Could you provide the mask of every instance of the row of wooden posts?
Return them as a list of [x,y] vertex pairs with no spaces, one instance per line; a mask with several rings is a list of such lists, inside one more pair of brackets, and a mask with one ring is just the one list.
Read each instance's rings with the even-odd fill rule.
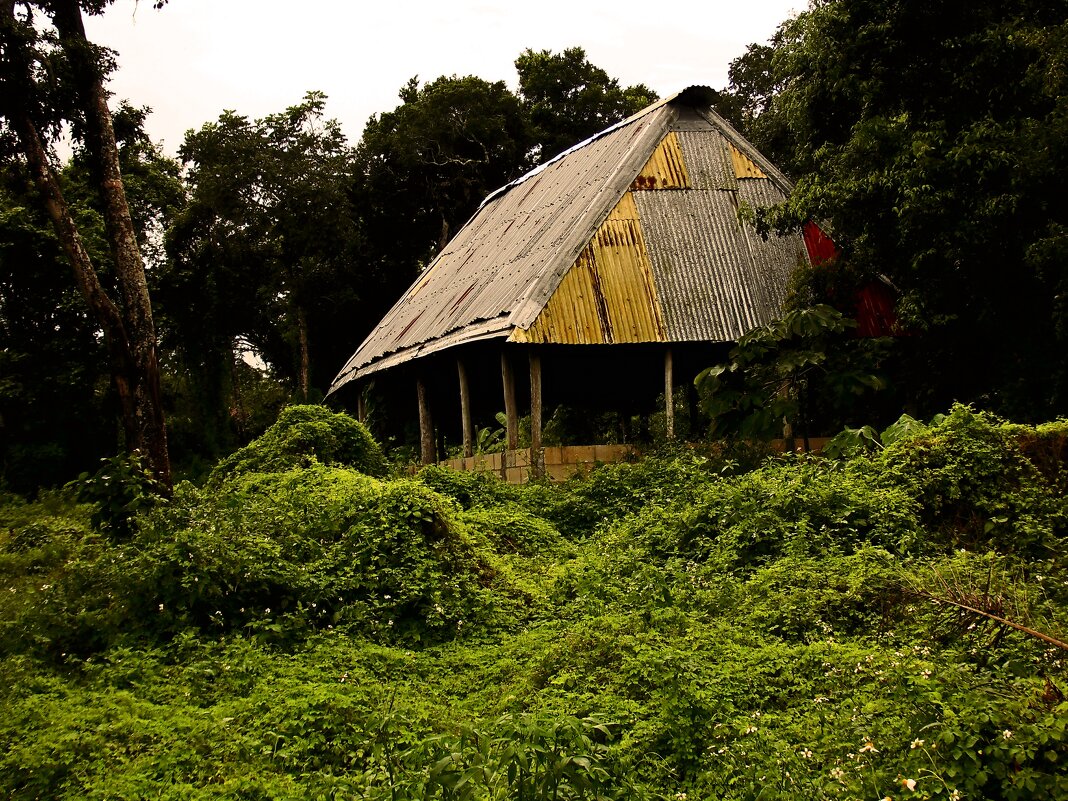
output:
[[[543,476],[545,471],[542,440],[543,409],[542,404],[542,365],[540,352],[531,348],[528,353],[530,396],[530,455],[531,475],[535,477]],[[516,395],[515,376],[512,360],[506,350],[501,352],[501,373],[506,422],[506,451],[518,450],[519,416]],[[416,384],[420,432],[420,457],[423,465],[437,462],[434,427],[427,389],[422,377],[417,377]],[[467,370],[463,359],[456,358],[462,422],[463,456],[468,457],[474,456],[475,429],[471,412],[471,399]],[[664,384],[666,432],[668,439],[674,439],[674,401],[673,394],[674,370],[672,349],[667,347],[664,358]],[[357,415],[362,420],[365,416],[362,392],[358,399]]]

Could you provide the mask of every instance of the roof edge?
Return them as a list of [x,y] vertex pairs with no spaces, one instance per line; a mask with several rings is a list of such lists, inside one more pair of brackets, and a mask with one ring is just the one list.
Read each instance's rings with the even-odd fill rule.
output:
[[327,393],[327,398],[349,382],[363,378],[382,370],[455,346],[488,339],[508,337],[514,327],[503,316],[460,329],[442,337],[392,352],[362,366],[349,369],[343,369],[333,381]]
[[698,113],[702,116],[711,124],[720,130],[727,139],[740,151],[757,164],[760,168],[772,181],[781,192],[788,197],[793,189],[793,182],[788,178],[771,162],[747,139],[724,118],[709,106],[702,108],[698,107]]

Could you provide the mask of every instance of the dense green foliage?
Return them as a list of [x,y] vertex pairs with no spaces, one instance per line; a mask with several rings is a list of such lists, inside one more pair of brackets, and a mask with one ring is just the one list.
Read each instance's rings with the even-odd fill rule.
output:
[[706,413],[711,417],[714,435],[739,434],[750,439],[772,439],[782,435],[784,424],[807,438],[814,420],[817,428],[854,410],[857,396],[883,388],[885,383],[877,371],[880,354],[890,345],[887,339],[857,338],[849,335],[856,323],[826,304],[790,311],[778,319],[744,334],[728,354],[730,361],[704,369],[695,380]]
[[658,100],[657,94],[643,84],[623,88],[602,69],[590,63],[583,48],[571,47],[558,54],[545,50],[526,49],[514,62],[518,76],[519,95],[527,112],[535,147],[535,158],[544,161]]
[[282,410],[277,421],[260,437],[220,462],[212,472],[211,481],[216,484],[229,476],[261,472],[277,472],[308,465],[309,461],[317,461],[323,464],[349,467],[367,475],[382,476],[388,472],[388,465],[380,448],[362,424],[345,414],[333,412],[323,406],[291,406]]
[[[235,339],[239,337],[249,343],[297,389],[314,375],[314,386],[324,387],[346,355],[331,351],[329,344],[339,333],[338,313],[359,303],[359,282],[352,273],[358,250],[357,214],[350,195],[352,152],[336,120],[325,119],[325,95],[310,91],[301,103],[254,121],[230,111],[186,136],[179,155],[187,167],[188,205],[172,219],[167,235],[168,262],[160,283],[159,300],[178,328],[173,347],[181,351],[202,388],[206,408],[225,406]],[[308,351],[312,340],[324,358],[311,363]],[[362,283],[373,286],[374,278],[366,272]]]
[[1032,420],[1067,411],[1068,375],[1065,371],[1068,225],[1061,189],[1068,174],[1067,28],[1063,4],[1032,0],[959,4],[942,0],[824,0],[783,24],[769,45],[755,45],[731,66],[732,84],[721,105],[765,153],[797,180],[789,202],[763,218],[765,223],[792,229],[807,218],[826,224],[846,256],[834,270],[817,270],[807,278],[818,300],[849,305],[851,285],[885,275],[895,286],[899,318],[913,336],[902,341],[901,381],[914,406],[929,415],[956,398]]
[[665,798],[821,798],[1056,799],[1068,792],[1068,710],[1063,650],[1027,631],[1063,637],[1068,628],[1068,424],[1013,426],[960,405],[931,426],[905,420],[870,450],[848,459],[781,458],[746,471],[729,462],[686,454],[606,467],[558,485],[507,486],[491,478],[428,468],[414,478],[377,478],[343,465],[356,423],[298,408],[204,490],[182,484],[173,499],[137,516],[126,535],[92,525],[93,506],[46,494],[32,504],[7,496],[0,507],[0,658],[6,681],[0,692],[0,792],[11,798]]

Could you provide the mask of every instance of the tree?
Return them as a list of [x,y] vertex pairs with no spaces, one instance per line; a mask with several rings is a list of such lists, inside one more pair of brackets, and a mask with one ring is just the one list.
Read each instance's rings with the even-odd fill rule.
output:
[[514,61],[519,77],[519,94],[533,130],[536,161],[544,161],[658,100],[656,93],[643,84],[623,88],[602,69],[590,63],[583,48],[574,46],[557,55],[548,50],[526,50]]
[[[16,491],[30,493],[42,486],[54,485],[88,469],[114,445],[115,432],[108,422],[105,394],[99,390],[108,377],[106,348],[95,336],[97,329],[68,273],[70,269],[23,163],[8,163],[0,174],[0,482]],[[103,248],[103,225],[85,216],[80,221],[84,237],[93,250]]]
[[[313,386],[325,387],[344,355],[317,357],[315,331],[325,329],[342,313],[353,314],[360,304],[361,283],[353,273],[359,232],[350,194],[352,155],[337,121],[324,119],[326,97],[311,91],[299,105],[254,121],[230,111],[186,136],[179,154],[188,166],[189,203],[168,234],[168,250],[172,258],[161,286],[161,297],[181,336],[178,343],[208,387],[207,400],[219,407],[231,369],[236,339],[246,341],[294,385],[305,399]],[[324,331],[318,346],[331,348],[331,337]]]
[[[107,348],[75,284],[70,280],[69,267],[24,161],[5,160],[0,177],[0,373],[5,377],[0,383],[0,461],[6,482],[21,492],[66,481],[73,475],[94,468],[100,458],[112,452],[116,440],[114,392],[108,390]],[[158,240],[166,219],[183,199],[177,164],[161,155],[142,130],[147,111],[120,104],[114,116],[124,182],[129,188],[130,212],[140,240],[150,244]],[[65,196],[74,211],[81,236],[107,291],[114,292],[115,273],[107,248],[102,210],[83,151],[79,148],[58,176]]]
[[886,275],[899,290],[898,314],[914,335],[902,341],[918,413],[928,414],[955,399],[978,402],[1018,418],[1044,418],[1068,410],[1068,240],[1068,205],[1063,202],[1063,185],[1068,174],[1068,37],[1063,6],[1037,0],[959,4],[911,0],[890,4],[868,0],[823,1],[781,27],[770,62],[772,96],[755,118],[789,130],[790,165],[798,181],[788,204],[762,216],[765,227],[794,228],[806,219],[826,220],[852,271]]
[[[3,98],[0,108],[7,131],[17,140],[19,153],[25,159],[63,251],[74,272],[75,280],[107,344],[112,376],[120,405],[126,448],[141,452],[162,486],[170,487],[171,476],[161,392],[155,330],[144,267],[122,180],[118,148],[103,82],[113,65],[110,57],[86,40],[81,11],[100,14],[108,0],[33,2],[0,1],[0,86]],[[84,150],[101,203],[105,234],[115,272],[115,298],[105,289],[61,185],[48,150],[47,138],[63,120],[69,121]],[[51,27],[41,24],[35,12],[42,11]]]
[[805,439],[806,451],[813,423],[823,431],[838,429],[846,422],[858,396],[870,390],[880,390],[885,384],[877,369],[886,341],[856,338],[849,334],[857,324],[830,306],[818,305],[811,308],[791,310],[781,318],[743,335],[729,353],[729,362],[704,369],[695,380],[705,412],[712,418],[714,435],[737,434],[746,438],[769,439],[797,431]]
[[718,94],[715,104],[716,110],[755,145],[760,152],[788,174],[797,174],[795,141],[776,101],[788,82],[789,77],[778,62],[784,50],[783,26],[779,28],[767,44],[750,43],[745,53],[732,61],[729,68],[729,86]]
[[531,165],[527,158],[532,144],[521,104],[502,82],[491,83],[472,76],[460,77],[441,77],[422,86],[415,77],[400,91],[401,105],[392,111],[371,117],[356,152],[355,195],[365,233],[364,271],[379,277],[386,301],[383,312],[479,206],[485,195],[521,175]]

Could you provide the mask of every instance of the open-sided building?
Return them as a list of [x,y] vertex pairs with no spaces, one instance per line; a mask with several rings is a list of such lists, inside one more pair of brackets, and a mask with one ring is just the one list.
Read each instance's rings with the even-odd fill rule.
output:
[[[535,473],[542,467],[541,414],[550,402],[610,406],[628,412],[645,410],[663,393],[669,434],[672,428],[673,388],[724,353],[725,344],[780,315],[792,272],[811,259],[803,234],[762,239],[743,210],[782,202],[790,190],[790,182],[711,108],[712,91],[693,86],[651,106],[569,150],[490,195],[347,361],[330,389],[372,381],[409,381],[414,416],[417,397],[423,461],[436,460],[434,421],[456,430],[468,457],[474,449],[475,423],[504,406],[508,419],[508,450],[517,449],[517,416],[529,408],[531,449],[524,459]],[[503,469],[516,462],[505,454]]]

